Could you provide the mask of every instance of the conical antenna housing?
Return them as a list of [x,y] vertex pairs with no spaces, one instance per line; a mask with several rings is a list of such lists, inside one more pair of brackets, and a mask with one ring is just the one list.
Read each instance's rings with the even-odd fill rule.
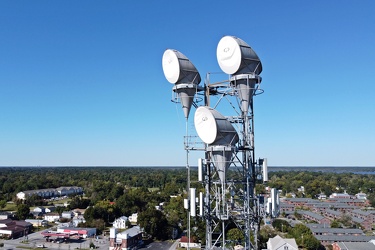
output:
[[167,49],[164,53],[162,59],[162,65],[164,74],[166,78],[170,83],[175,84],[173,91],[177,93],[177,94],[180,99],[186,120],[188,118],[195,94],[197,89],[197,85],[200,83],[201,79],[200,75],[196,68],[186,56],[180,52],[176,50],[171,49]]
[[261,77],[251,74],[242,74],[240,75],[236,75],[232,77],[231,78],[231,83],[236,91],[239,99],[240,101],[240,107],[242,112],[246,114],[248,111],[252,98],[255,93],[256,89],[256,84],[260,82]]
[[226,178],[226,174],[231,162],[231,160],[233,153],[234,148],[233,147],[221,146],[211,146],[213,147],[209,147],[210,153],[213,160],[214,165],[218,174],[219,178],[222,183],[225,182]]
[[231,83],[237,92],[240,102],[240,108],[243,113],[247,113],[250,104],[255,91],[255,85],[261,81],[261,79],[258,75],[262,72],[262,65],[260,59],[252,48],[245,42],[239,38],[232,36],[224,36],[219,42],[217,49],[217,59],[220,67],[226,74],[232,74]]
[[189,115],[194,98],[195,95],[197,90],[197,86],[194,84],[178,84],[173,87],[173,91],[176,92],[180,100],[184,114],[184,115],[186,119],[190,116]]
[[202,106],[197,108],[194,118],[194,122],[197,133],[201,140],[209,146],[208,150],[210,151],[215,167],[221,181],[224,182],[226,178],[226,172],[230,165],[231,160],[234,149],[234,145],[238,142],[239,138],[237,132],[233,126],[224,116],[214,109],[206,106]]

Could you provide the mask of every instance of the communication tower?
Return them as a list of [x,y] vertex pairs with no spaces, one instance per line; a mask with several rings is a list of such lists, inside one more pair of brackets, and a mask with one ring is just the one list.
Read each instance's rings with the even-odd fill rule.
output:
[[[225,79],[218,82],[210,82],[211,74],[207,74],[203,88],[199,85],[201,78],[195,67],[188,58],[178,51],[169,49],[163,53],[162,64],[165,77],[170,83],[174,84],[172,101],[181,102],[187,125],[191,107],[195,106],[194,123],[196,136],[189,135],[186,124],[186,134],[184,142],[187,157],[188,181],[188,199],[185,203],[188,213],[188,235],[190,243],[190,216],[196,216],[196,201],[198,201],[199,211],[198,215],[206,221],[206,236],[205,249],[224,249],[227,244],[243,245],[243,249],[257,249],[257,238],[260,222],[264,213],[264,209],[260,204],[255,191],[255,181],[267,181],[267,160],[255,158],[254,132],[254,120],[253,97],[264,92],[260,87],[262,67],[261,61],[253,49],[241,39],[233,36],[224,36],[219,42],[217,48],[217,60],[222,71],[228,75],[230,79]],[[189,154],[191,150],[202,151],[202,158],[198,159],[198,179],[205,191],[196,198],[196,188],[190,188],[190,175]],[[243,234],[243,241],[229,242],[225,232],[232,228],[238,228]],[[204,105],[197,105],[201,100]]]

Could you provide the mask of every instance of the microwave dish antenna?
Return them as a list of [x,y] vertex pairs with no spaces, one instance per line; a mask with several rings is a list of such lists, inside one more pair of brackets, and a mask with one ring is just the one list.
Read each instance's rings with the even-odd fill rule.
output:
[[252,48],[245,42],[241,39],[233,36],[224,36],[219,42],[217,48],[217,58],[220,68],[226,73],[232,75],[230,81],[237,93],[240,101],[240,108],[245,115],[247,112],[253,96],[257,92],[256,84],[261,83],[261,78],[259,75],[262,71],[262,65],[260,59]]
[[254,73],[258,75],[262,72],[262,66],[261,62],[259,58],[253,49],[245,42],[241,39],[233,36],[224,36],[219,42],[217,48],[217,59],[220,67],[225,73],[230,74],[243,74]]
[[238,142],[239,138],[237,132],[231,123],[220,113],[216,110],[206,106],[199,106],[196,111],[194,118],[194,122],[197,133],[201,140],[207,144],[212,145],[228,145],[233,146]]
[[173,49],[167,49],[164,53],[162,59],[162,65],[164,74],[167,80],[172,84],[189,83],[199,84],[201,80],[200,75],[196,68],[193,64],[185,55],[178,51]]
[[220,113],[216,110],[206,106],[199,106],[196,111],[194,118],[194,122],[197,133],[201,140],[207,144],[208,144],[208,149],[207,149],[211,156],[220,180],[223,184],[226,179],[226,173],[230,165],[233,153],[235,148],[235,144],[239,141],[239,137],[237,132],[231,123]]
[[198,85],[200,83],[201,79],[200,75],[196,68],[193,64],[185,55],[178,51],[173,49],[167,49],[164,53],[162,59],[162,66],[164,75],[169,82],[174,85],[173,90],[177,95],[180,99],[184,113],[185,118],[188,119],[191,107],[192,106],[194,97],[197,91]]

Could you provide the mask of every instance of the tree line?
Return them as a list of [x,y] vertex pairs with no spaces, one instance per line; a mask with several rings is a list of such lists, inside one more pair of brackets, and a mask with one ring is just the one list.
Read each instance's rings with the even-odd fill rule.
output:
[[[28,217],[28,209],[33,206],[48,205],[52,203],[37,196],[33,196],[23,202],[16,200],[16,194],[21,191],[49,188],[54,188],[62,186],[81,186],[84,190],[84,195],[71,197],[68,209],[82,208],[86,210],[85,215],[86,223],[80,226],[95,227],[101,231],[106,229],[114,219],[123,216],[128,216],[138,212],[138,222],[152,238],[163,240],[170,238],[173,230],[180,232],[187,229],[187,212],[183,207],[183,199],[187,197],[186,191],[187,183],[187,169],[183,167],[167,168],[169,167],[78,167],[28,168],[20,167],[18,168],[0,168],[0,209],[4,208],[7,201],[13,200],[18,204],[17,213],[20,219]],[[374,199],[375,175],[364,175],[345,173],[333,173],[298,171],[279,171],[269,173],[269,181],[267,185],[281,190],[286,194],[293,192],[299,197],[307,197],[314,198],[317,194],[324,193],[328,196],[334,192],[347,192],[353,194],[361,191],[369,194],[370,201],[375,205]],[[205,242],[205,221],[197,217],[191,219],[192,237]],[[243,239],[233,223],[233,227],[228,226],[226,234],[233,243],[240,243]],[[191,187],[195,187],[199,191],[203,191],[203,186],[197,182],[197,168],[191,168]],[[257,183],[256,191],[260,193],[265,193],[265,184]],[[155,207],[163,203],[163,211],[158,211]],[[305,192],[297,192],[299,186],[304,186]],[[268,237],[260,237],[264,245]],[[67,208],[58,208],[60,213]],[[227,177],[231,178],[232,174],[230,170]]]
[[[361,192],[366,193],[371,205],[375,207],[375,175],[371,174],[338,173],[329,172],[299,171],[278,171],[269,173],[269,181],[268,185],[273,188],[276,188],[282,191],[283,195],[287,195],[293,192],[298,197],[315,198],[320,194],[324,194],[328,196],[334,193],[342,193],[346,192],[349,194],[354,195]],[[302,185],[304,188],[304,192],[298,190]]]
[[[32,216],[29,212],[31,206],[45,206],[52,205],[52,201],[33,195],[24,201],[16,199],[16,194],[21,191],[51,188],[62,186],[81,186],[84,190],[84,195],[71,196],[67,209],[58,207],[56,212],[60,213],[67,210],[79,208],[86,209],[84,216],[87,222],[79,226],[86,227],[95,227],[101,232],[111,225],[115,219],[121,216],[128,216],[138,212],[138,221],[148,234],[155,239],[161,240],[170,238],[174,229],[179,232],[186,230],[187,220],[186,212],[183,206],[183,199],[186,198],[187,173],[185,168],[139,167],[55,167],[53,168],[1,168],[0,185],[0,208],[4,208],[7,201],[13,200],[17,205],[17,219],[24,219]],[[162,203],[163,212],[155,209]]]

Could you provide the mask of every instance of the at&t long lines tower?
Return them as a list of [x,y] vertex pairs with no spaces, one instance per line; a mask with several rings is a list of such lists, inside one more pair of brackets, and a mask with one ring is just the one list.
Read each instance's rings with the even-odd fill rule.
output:
[[[195,106],[194,123],[196,136],[189,135],[187,128],[184,143],[187,154],[188,186],[188,215],[189,219],[188,234],[190,241],[190,216],[195,216],[197,208],[195,201],[197,199],[199,210],[198,214],[206,223],[206,234],[205,249],[226,249],[230,245],[236,245],[241,249],[257,249],[259,227],[264,211],[255,192],[255,183],[262,175],[267,176],[262,159],[256,160],[254,140],[254,120],[253,97],[264,92],[260,87],[262,67],[260,59],[251,47],[241,39],[233,36],[224,36],[219,42],[217,48],[217,58],[220,69],[230,77],[218,82],[210,82],[211,74],[207,74],[203,87],[199,85],[201,78],[194,65],[180,51],[168,49],[164,53],[162,61],[164,74],[168,81],[174,84],[173,90],[174,96],[172,100],[176,102],[181,102],[187,123],[191,107]],[[195,189],[190,188],[190,176],[189,153],[192,150],[202,151],[202,158],[198,159],[198,180],[202,185],[203,192],[196,198]],[[243,237],[232,238],[226,235],[236,229]],[[199,100],[203,101],[204,105],[198,106]]]

